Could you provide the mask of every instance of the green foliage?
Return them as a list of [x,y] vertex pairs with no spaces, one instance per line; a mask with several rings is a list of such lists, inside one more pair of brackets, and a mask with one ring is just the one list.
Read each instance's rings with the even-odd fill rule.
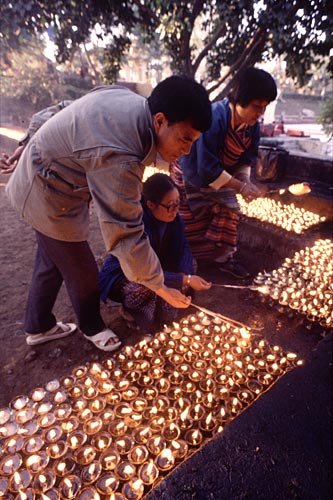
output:
[[[104,64],[104,79],[113,82],[130,44],[130,34],[140,31],[142,39],[148,44],[159,35],[160,42],[169,55],[173,72],[197,77],[201,62],[206,60],[206,70],[202,80],[211,91],[232,77],[243,68],[282,54],[287,64],[287,74],[296,78],[301,87],[311,76],[311,68],[313,64],[319,65],[329,54],[332,46],[333,26],[332,3],[327,0],[265,0],[258,2],[247,0],[174,0],[87,0],[83,2],[79,0],[17,0],[10,3],[2,2],[0,9],[0,14],[3,21],[0,43],[16,49],[28,35],[52,28],[55,42],[58,48],[58,61],[70,60],[75,50],[88,39],[93,29],[105,45]],[[330,56],[327,68],[333,75],[333,60]],[[230,69],[228,75],[221,77],[221,67]],[[195,39],[195,32],[200,34]]]
[[322,126],[327,135],[331,137],[333,136],[333,97],[328,97],[330,98],[327,98],[324,104],[321,109],[320,114],[318,121]]
[[[30,37],[26,40],[25,47],[19,51],[14,51],[11,55],[11,66],[7,68],[4,62],[6,54],[2,53],[2,69],[0,77],[1,87],[3,96],[2,104],[3,108],[10,106],[17,106],[30,112],[34,112],[64,99],[76,99],[82,95],[93,86],[91,79],[87,78],[83,78],[76,74],[58,70],[52,62],[44,56],[43,51],[45,46],[40,38]],[[2,112],[7,111],[2,108]]]
[[105,83],[113,83],[117,82],[119,70],[121,69],[121,63],[124,57],[124,53],[129,47],[131,43],[129,37],[125,36],[118,36],[114,38],[113,43],[108,45],[104,51],[103,58],[103,77]]

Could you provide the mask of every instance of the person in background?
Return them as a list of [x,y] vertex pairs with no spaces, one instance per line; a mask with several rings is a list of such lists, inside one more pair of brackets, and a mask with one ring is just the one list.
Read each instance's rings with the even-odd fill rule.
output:
[[261,190],[250,181],[250,172],[256,161],[260,136],[260,125],[258,121],[269,103],[276,99],[277,91],[275,82],[271,75],[263,70],[251,67],[241,73],[233,90],[229,97],[212,104],[212,124],[209,130],[202,134],[193,145],[189,154],[183,156],[170,166],[171,175],[180,189],[181,197],[180,214],[184,220],[187,238],[191,246],[194,257],[200,262],[214,261],[219,270],[239,278],[247,278],[249,274],[245,267],[235,257],[237,246],[237,231],[239,220],[239,208],[236,197],[237,192],[248,202],[262,195]]
[[211,124],[211,110],[208,96],[204,88],[192,79],[179,76],[172,76],[158,84],[147,99],[121,86],[97,87],[51,116],[36,130],[28,130],[26,145],[6,188],[10,202],[27,223],[36,231],[37,251],[26,311],[25,324],[26,340],[29,345],[36,345],[73,334],[76,324],[57,322],[52,310],[61,286],[64,281],[81,330],[85,338],[103,351],[113,351],[122,344],[115,333],[106,326],[101,316],[97,265],[87,240],[89,229],[89,205],[92,200],[99,220],[106,249],[118,258],[124,273],[129,280],[141,283],[176,308],[187,308],[192,300],[177,290],[166,286],[159,260],[144,233],[142,218],[141,194],[143,173],[146,166],[156,163],[159,157],[169,163],[189,151],[192,144]]
[[0,173],[3,174],[11,174],[15,169],[17,165],[19,159],[25,147],[25,145],[23,144],[19,144],[15,150],[11,155],[9,155],[5,152],[2,153],[0,159]]
[[275,129],[274,134],[275,135],[285,134],[284,120],[281,118],[280,122],[276,125]]
[[4,174],[9,174],[14,171],[26,145],[29,141],[29,140],[46,121],[61,110],[68,106],[73,101],[69,100],[64,100],[40,111],[34,114],[31,119],[29,124],[29,128],[20,140],[17,147],[13,153],[9,155],[4,151],[0,157],[0,172]]
[[[147,179],[143,185],[142,198],[144,230],[149,239],[151,245],[160,261],[164,276],[164,282],[166,286],[177,289],[187,294],[192,290],[207,290],[212,285],[200,277],[194,274],[196,265],[191,251],[185,237],[184,223],[178,214],[179,202],[179,192],[173,181],[167,174],[157,173]],[[140,329],[151,332],[176,318],[178,310],[156,294],[144,285],[127,279],[122,270],[119,260],[113,255],[109,255],[106,260],[99,274],[99,279],[101,294],[101,299],[105,302],[110,299],[122,304],[126,316],[131,317]]]

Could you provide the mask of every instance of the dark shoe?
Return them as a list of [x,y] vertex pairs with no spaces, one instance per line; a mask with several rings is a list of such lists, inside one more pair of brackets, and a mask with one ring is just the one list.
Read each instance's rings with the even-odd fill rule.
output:
[[221,272],[228,273],[234,276],[234,277],[243,279],[247,278],[251,275],[250,274],[244,267],[244,266],[237,261],[233,259],[230,259],[227,261],[219,264],[219,269]]

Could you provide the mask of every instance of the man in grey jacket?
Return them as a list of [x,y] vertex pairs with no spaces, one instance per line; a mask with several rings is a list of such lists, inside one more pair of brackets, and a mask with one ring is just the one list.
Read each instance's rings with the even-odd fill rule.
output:
[[191,146],[201,133],[209,128],[211,121],[210,103],[205,89],[192,79],[173,75],[157,85],[148,100],[123,87],[109,86],[96,88],[78,100],[74,101],[49,119],[37,130],[29,130],[27,143],[7,187],[8,197],[21,216],[35,229],[37,241],[36,261],[29,293],[25,322],[26,341],[31,346],[70,335],[76,328],[75,324],[57,322],[52,310],[61,285],[64,281],[81,329],[85,337],[101,350],[112,351],[120,347],[120,341],[112,330],[106,327],[100,314],[97,265],[87,241],[89,225],[89,203],[92,199],[98,216],[106,249],[117,257],[127,278],[145,285],[176,308],[189,307],[190,299],[177,290],[164,286],[161,266],[144,233],[140,200],[144,167],[156,163],[158,155],[168,164],[189,151]]

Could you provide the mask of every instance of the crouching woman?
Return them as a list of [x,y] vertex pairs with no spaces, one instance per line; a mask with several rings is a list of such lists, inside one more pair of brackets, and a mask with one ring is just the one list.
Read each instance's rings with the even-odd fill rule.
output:
[[[167,174],[157,173],[147,179],[143,186],[142,198],[141,202],[143,206],[143,220],[146,234],[152,247],[159,258],[164,274],[165,286],[181,290],[185,293],[191,294],[193,290],[208,290],[212,284],[195,274],[196,264],[189,246],[185,237],[184,223],[178,214],[178,210],[180,202],[178,188]],[[134,322],[140,329],[152,332],[163,326],[164,324],[176,319],[178,310],[166,302],[145,286],[128,280],[125,276],[116,257],[109,254],[99,274],[99,281],[101,293],[101,299],[105,302],[110,299],[121,303],[127,316],[133,318]]]

